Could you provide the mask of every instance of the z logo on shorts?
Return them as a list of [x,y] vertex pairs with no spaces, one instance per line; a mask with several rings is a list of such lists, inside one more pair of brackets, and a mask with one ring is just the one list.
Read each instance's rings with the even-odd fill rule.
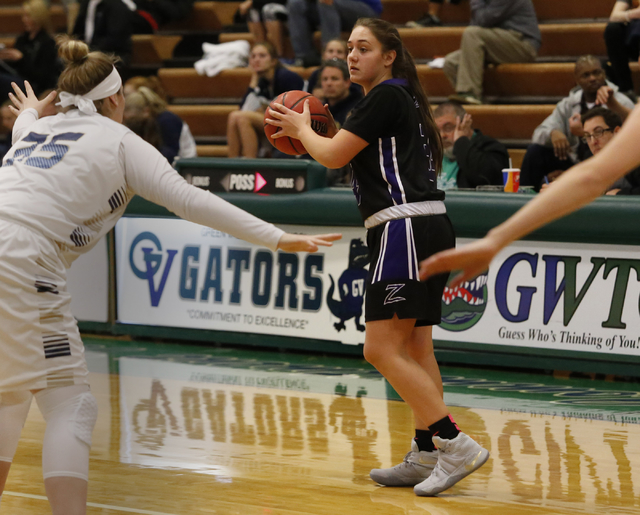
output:
[[386,289],[389,293],[385,299],[384,304],[385,305],[397,302],[405,301],[407,299],[395,295],[406,285],[404,284],[388,284]]

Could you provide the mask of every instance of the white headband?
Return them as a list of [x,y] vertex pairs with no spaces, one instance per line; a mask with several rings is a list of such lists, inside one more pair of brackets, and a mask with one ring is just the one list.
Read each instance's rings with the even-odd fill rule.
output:
[[90,91],[83,95],[74,95],[68,92],[61,91],[59,94],[60,101],[55,105],[63,107],[74,105],[82,112],[89,115],[97,113],[97,110],[93,101],[106,98],[119,92],[122,85],[121,77],[115,67],[114,67],[111,73],[103,81]]

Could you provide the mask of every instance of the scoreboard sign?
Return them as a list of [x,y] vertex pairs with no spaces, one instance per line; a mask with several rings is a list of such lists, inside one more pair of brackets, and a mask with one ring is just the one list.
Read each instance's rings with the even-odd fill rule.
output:
[[249,192],[262,193],[298,193],[307,191],[307,181],[306,172],[288,172],[275,170],[235,171],[212,169],[197,169],[185,171],[183,175],[189,183],[215,193],[222,192],[240,192],[245,193]]
[[312,161],[293,159],[276,159],[244,160],[240,161],[225,159],[191,159],[178,161],[177,167],[182,176],[191,184],[215,193],[249,193],[272,194],[283,193],[287,194],[304,192],[320,187],[324,187],[326,182],[326,174],[324,167]]

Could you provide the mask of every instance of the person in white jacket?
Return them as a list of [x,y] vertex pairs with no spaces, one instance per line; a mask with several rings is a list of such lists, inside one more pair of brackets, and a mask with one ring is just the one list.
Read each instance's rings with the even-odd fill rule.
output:
[[545,177],[550,181],[575,164],[591,156],[588,146],[580,141],[583,135],[581,116],[595,106],[603,106],[615,112],[624,120],[634,105],[627,96],[619,92],[616,85],[606,80],[604,71],[599,60],[592,56],[582,56],[577,61],[575,67],[575,77],[577,85],[570,94],[559,102],[554,110],[535,130],[532,137],[532,143],[527,150],[523,161],[520,181],[521,185],[532,186],[538,191]]
[[16,86],[11,98],[17,118],[13,133],[13,146],[4,158],[0,182],[0,497],[33,396],[47,423],[43,445],[43,473],[46,490],[54,515],[83,515],[86,511],[90,439],[97,415],[97,404],[89,389],[87,368],[77,324],[70,311],[70,296],[66,288],[66,270],[78,256],[90,250],[117,222],[135,193],[166,207],[180,216],[274,250],[313,251],[338,239],[341,235],[290,235],[203,190],[189,185],[157,150],[122,125],[124,106],[122,82],[110,56],[89,50],[85,43],[68,39],[60,44],[59,54],[68,63],[59,80],[60,104],[65,112],[40,119],[42,111],[55,97],[55,91],[40,102],[26,82],[26,95]]

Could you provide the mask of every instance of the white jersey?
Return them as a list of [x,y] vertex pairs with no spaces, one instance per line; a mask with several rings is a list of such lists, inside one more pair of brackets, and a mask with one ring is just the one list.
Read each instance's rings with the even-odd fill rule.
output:
[[55,242],[66,267],[77,257],[88,250],[115,225],[133,196],[137,194],[172,211],[182,218],[226,232],[241,239],[275,249],[283,231],[241,210],[210,193],[190,185],[175,171],[158,151],[124,126],[101,115],[87,115],[76,109],[50,117],[39,119],[35,109],[28,109],[19,116],[14,127],[12,147],[5,157],[0,172],[0,217],[32,228]]

